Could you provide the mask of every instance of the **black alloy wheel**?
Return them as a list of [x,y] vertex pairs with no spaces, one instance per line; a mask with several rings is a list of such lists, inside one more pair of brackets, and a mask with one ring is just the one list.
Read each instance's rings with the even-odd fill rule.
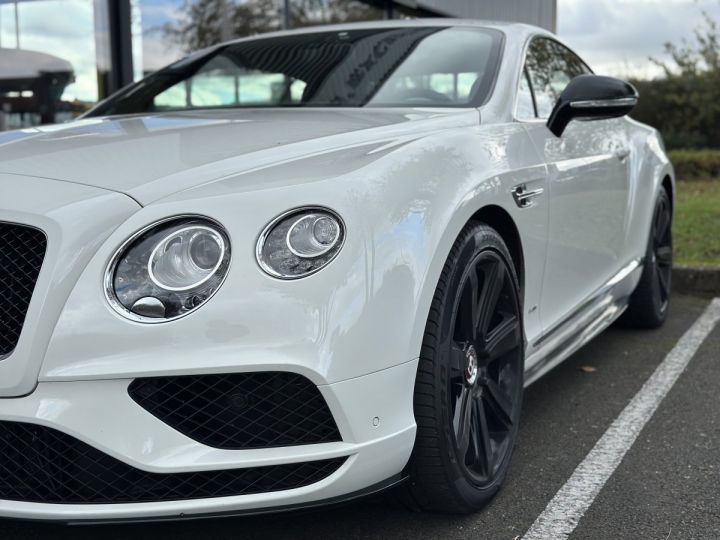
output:
[[418,433],[408,470],[411,481],[406,489],[412,506],[419,509],[453,513],[468,513],[483,507],[497,492],[506,474],[517,434],[523,390],[524,342],[519,282],[508,249],[496,231],[484,224],[472,224],[465,229],[456,242],[445,265],[431,308],[420,357],[414,401]]
[[661,310],[665,311],[669,302],[672,270],[672,235],[671,231],[672,213],[669,199],[663,189],[663,196],[659,196],[655,209],[652,242],[652,259],[650,263],[654,270],[656,300]]
[[669,195],[665,189],[661,188],[655,203],[646,252],[643,263],[643,270],[639,283],[630,298],[628,308],[618,322],[622,325],[630,327],[651,329],[661,327],[667,317],[671,295],[672,261],[673,257],[672,238],[672,205]]
[[449,362],[451,371],[449,392],[456,452],[460,462],[471,479],[479,485],[486,485],[492,481],[507,454],[512,441],[516,416],[517,396],[522,389],[522,337],[519,308],[508,265],[496,251],[488,250],[480,253],[468,267],[456,299],[453,329],[441,347],[449,352]]

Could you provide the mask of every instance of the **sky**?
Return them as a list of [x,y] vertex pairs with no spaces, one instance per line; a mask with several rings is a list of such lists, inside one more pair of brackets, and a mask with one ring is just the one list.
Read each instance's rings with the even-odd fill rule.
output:
[[183,5],[183,0],[136,0],[136,5],[141,18],[142,32],[142,43],[141,52],[143,65],[141,69],[146,71],[159,69],[181,57],[182,53],[178,46],[168,43],[162,38],[162,34],[159,29],[168,22],[176,20],[179,7]]
[[[720,0],[558,0],[558,34],[586,60],[596,72],[621,77],[635,77],[650,78],[658,76],[662,73],[658,66],[648,60],[650,56],[663,61],[667,57],[664,52],[664,42],[678,43],[684,38],[691,38],[694,29],[701,24],[703,11],[707,12],[720,22]],[[144,28],[156,27],[175,16],[175,6],[181,4],[181,0],[140,0]],[[145,66],[157,68],[175,59],[178,51],[163,43],[158,33],[144,35]]]
[[[720,0],[558,0],[558,34],[588,62],[597,73],[623,77],[658,77],[662,71],[647,58],[665,59],[663,44],[668,41],[679,43],[682,38],[692,38],[693,31],[702,21],[702,12],[706,11],[720,22]],[[93,35],[93,0],[43,0],[35,2],[20,2],[19,14],[22,48],[50,53],[70,61],[75,66],[76,82],[67,88],[64,98],[94,101],[97,97],[95,66],[95,43]],[[165,43],[160,32],[149,30],[175,18],[183,0],[133,0],[136,6],[137,47],[134,56],[138,75],[144,70],[159,68],[177,59],[181,54],[178,48]],[[15,47],[14,15],[12,5],[0,0],[0,43],[6,47]]]
[[662,60],[666,59],[663,46],[665,42],[679,43],[683,38],[692,39],[694,29],[702,23],[702,12],[706,11],[720,22],[720,0],[558,0],[558,35],[583,57],[596,72],[613,76],[651,78],[660,75],[661,70],[647,59],[652,57]]

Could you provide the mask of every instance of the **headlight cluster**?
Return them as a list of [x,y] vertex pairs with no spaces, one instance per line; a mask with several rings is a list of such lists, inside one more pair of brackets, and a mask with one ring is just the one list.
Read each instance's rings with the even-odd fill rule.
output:
[[[143,322],[161,322],[176,319],[195,310],[210,298],[219,288],[227,275],[231,258],[231,249],[228,235],[220,225],[206,218],[185,216],[165,220],[140,231],[123,244],[109,263],[105,277],[105,291],[107,299],[117,312],[130,319]],[[302,208],[285,213],[269,224],[260,236],[256,248],[257,260],[263,270],[272,276],[284,279],[297,279],[316,272],[333,260],[340,250],[345,239],[344,225],[335,212],[322,208]]]
[[316,272],[329,263],[338,253],[343,245],[345,234],[342,222],[338,216],[329,210],[321,208],[308,208],[291,211],[274,220],[261,235],[257,245],[257,259],[262,268],[272,276],[287,279],[297,279]]
[[170,320],[184,315],[198,308],[216,292],[226,275],[230,262],[231,251],[228,236],[220,226],[211,221],[199,218],[178,218],[155,225],[137,234],[124,245],[110,263],[106,276],[106,293],[110,302],[120,313],[133,319],[154,322]]

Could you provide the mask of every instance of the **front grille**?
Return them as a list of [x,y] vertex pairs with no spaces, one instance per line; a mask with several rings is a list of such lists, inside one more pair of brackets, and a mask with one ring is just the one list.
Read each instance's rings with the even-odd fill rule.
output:
[[145,472],[118,460],[66,434],[51,428],[32,424],[2,421],[0,425],[0,499],[30,502],[87,504],[170,501],[263,493],[297,488],[315,483],[334,473],[347,458],[339,458],[301,463],[237,469],[166,474]]
[[256,372],[231,374],[145,378],[137,379],[130,384],[129,393],[136,402],[155,416],[178,431],[203,444],[217,448],[233,449],[265,448],[341,441],[339,431],[330,411],[318,388],[302,375],[285,372]]
[[19,339],[29,305],[46,251],[46,238],[44,233],[36,229],[25,226],[0,222],[0,358],[9,355],[15,348]]

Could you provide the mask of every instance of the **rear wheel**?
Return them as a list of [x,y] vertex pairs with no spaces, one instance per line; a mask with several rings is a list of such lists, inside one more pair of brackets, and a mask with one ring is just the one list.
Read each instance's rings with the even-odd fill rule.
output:
[[669,196],[663,187],[658,196],[655,206],[652,225],[645,258],[643,271],[639,284],[630,299],[629,305],[620,322],[626,326],[641,328],[658,328],[664,323],[667,315],[671,292],[672,262],[672,210]]
[[516,439],[523,389],[524,345],[518,280],[506,246],[496,231],[486,225],[476,224],[466,228],[453,246],[436,290],[425,332],[416,382],[414,404],[418,431],[414,450],[408,468],[411,480],[406,486],[410,500],[417,509],[453,513],[468,513],[483,507],[497,492],[505,476]]

